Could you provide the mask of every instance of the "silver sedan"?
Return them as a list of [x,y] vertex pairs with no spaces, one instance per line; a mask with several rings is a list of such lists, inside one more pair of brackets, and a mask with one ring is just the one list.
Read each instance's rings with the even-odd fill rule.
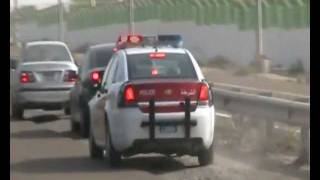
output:
[[39,41],[27,43],[24,49],[21,62],[18,66],[14,75],[14,85],[13,85],[15,97],[13,101],[13,116],[16,118],[23,118],[23,113],[25,109],[33,109],[56,110],[65,108],[65,113],[69,113],[68,105],[70,96],[69,97],[70,90],[74,85],[77,77],[78,69],[74,62],[74,61],[68,48],[63,42],[51,41]]

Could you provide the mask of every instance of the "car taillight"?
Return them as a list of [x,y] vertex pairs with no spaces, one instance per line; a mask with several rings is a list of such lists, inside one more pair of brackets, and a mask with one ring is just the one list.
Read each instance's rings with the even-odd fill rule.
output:
[[137,99],[136,98],[135,89],[133,85],[124,83],[126,84],[123,84],[120,91],[119,101],[119,107],[123,107],[134,106],[138,105],[136,103]]
[[132,85],[129,85],[125,87],[124,96],[125,104],[129,104],[135,102],[136,98],[135,99],[134,89]]
[[66,72],[65,70],[64,77],[64,81],[67,82],[75,82],[77,79],[77,75],[76,71],[71,70],[67,70]]
[[20,77],[20,82],[23,83],[29,83],[34,82],[34,78],[32,73],[30,72],[21,72]]
[[209,100],[209,89],[207,85],[206,84],[202,84],[201,87],[199,95],[199,99],[200,101],[204,101]]
[[95,72],[92,72],[90,76],[92,81],[95,83],[99,83],[101,78],[100,75],[101,74],[97,71],[93,71]]
[[203,83],[204,84],[201,84],[199,96],[199,105],[208,105],[209,103],[209,97],[210,97],[209,93],[209,89],[208,85]]

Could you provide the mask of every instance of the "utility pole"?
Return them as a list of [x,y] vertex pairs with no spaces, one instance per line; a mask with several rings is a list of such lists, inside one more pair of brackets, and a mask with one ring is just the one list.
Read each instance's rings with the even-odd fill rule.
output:
[[257,0],[257,21],[258,19],[257,23],[256,38],[257,42],[256,57],[257,63],[261,69],[261,71],[265,73],[269,73],[270,60],[266,59],[265,60],[263,49],[263,22],[262,15],[263,17],[262,10],[262,0]]
[[59,25],[58,34],[58,38],[60,41],[64,41],[64,9],[63,4],[61,0],[58,0],[58,13]]
[[257,61],[260,63],[262,55],[263,55],[263,40],[262,36],[263,36],[262,32],[263,34],[262,27],[263,29],[262,24],[262,13],[261,0],[257,0],[257,25],[256,36],[257,44],[256,48],[257,47],[256,51]]
[[94,7],[95,9],[96,5],[96,1],[94,0],[90,0],[91,7]]
[[128,29],[130,34],[134,34],[134,0],[129,0],[129,22]]
[[12,38],[13,42],[13,45],[16,45],[17,41],[17,34],[16,30],[17,32],[17,27],[15,26],[17,26],[16,22],[17,24],[16,20],[17,22],[18,8],[18,0],[13,0],[13,28],[12,26],[13,30],[13,38],[12,36],[13,40]]

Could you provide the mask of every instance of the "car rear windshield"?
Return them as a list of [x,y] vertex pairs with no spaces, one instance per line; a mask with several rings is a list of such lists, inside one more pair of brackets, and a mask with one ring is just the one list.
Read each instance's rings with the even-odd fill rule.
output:
[[90,53],[90,56],[89,69],[91,69],[99,67],[103,67],[107,66],[108,62],[109,62],[111,57],[113,54],[112,48],[107,48],[109,49],[103,49],[95,50]]
[[151,59],[149,56],[149,52],[145,54],[134,54],[128,55],[128,62],[129,78],[132,80],[140,79],[159,78],[167,78],[190,79],[197,79],[196,73],[190,58],[187,54],[167,53],[165,57],[160,59]]
[[34,45],[28,47],[25,52],[24,62],[29,62],[48,61],[71,61],[71,59],[67,50],[64,46],[58,45]]

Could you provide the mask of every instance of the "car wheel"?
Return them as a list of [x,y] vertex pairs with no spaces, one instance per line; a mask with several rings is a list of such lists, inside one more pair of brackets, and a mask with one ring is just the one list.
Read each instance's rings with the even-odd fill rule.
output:
[[89,136],[89,121],[86,111],[85,112],[82,108],[80,111],[80,133],[81,137],[86,138]]
[[79,131],[79,124],[77,123],[73,120],[72,119],[71,117],[70,120],[70,128],[71,132],[75,133],[75,132]]
[[115,150],[112,146],[111,144],[109,155],[109,159],[110,157],[109,162],[111,167],[119,166],[121,163],[122,158],[121,160],[121,154]]
[[91,131],[90,130],[89,141],[89,146],[90,158],[93,159],[102,159],[103,157],[103,148],[98,147],[95,142],[94,136],[93,136]]
[[70,112],[70,107],[65,107],[64,110],[64,114],[66,115],[70,115],[71,111]]
[[110,133],[109,132],[111,131],[107,130],[109,131],[106,134],[107,138],[106,136],[105,151],[107,156],[106,157],[107,162],[108,162],[111,167],[116,167],[120,165],[121,163],[121,154],[114,149],[111,141]]
[[71,113],[70,118],[70,128],[71,132],[75,133],[75,132],[79,131],[79,124],[75,121],[77,110],[76,112],[72,106],[70,109],[71,112],[69,113]]
[[202,166],[206,166],[213,163],[214,157],[214,144],[213,142],[209,149],[204,150],[199,153],[198,156],[198,161],[201,167]]
[[12,111],[12,115],[14,119],[17,119],[22,120],[23,119],[24,109],[23,108],[18,106],[19,105],[13,105]]

